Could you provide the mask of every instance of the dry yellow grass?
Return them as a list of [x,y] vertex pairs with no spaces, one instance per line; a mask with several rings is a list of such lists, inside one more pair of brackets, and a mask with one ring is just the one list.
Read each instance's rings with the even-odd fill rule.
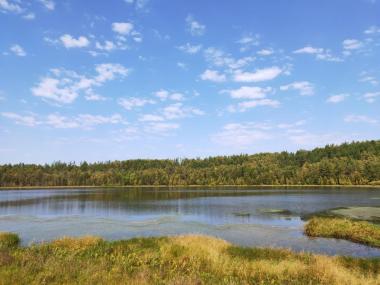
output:
[[379,260],[371,259],[360,259],[322,256],[303,253],[299,254],[287,250],[238,247],[222,240],[205,236],[189,235],[161,238],[137,238],[129,240],[110,242],[95,237],[75,238],[65,238],[48,243],[22,248],[6,248],[0,251],[0,284],[138,284],[323,284],[380,284],[379,270],[380,266]]
[[305,227],[305,232],[308,236],[317,237],[328,237],[349,240],[358,243],[366,244],[372,246],[376,247],[380,247],[380,226],[368,222],[362,221],[355,221],[343,218],[325,218],[315,217],[308,221]]

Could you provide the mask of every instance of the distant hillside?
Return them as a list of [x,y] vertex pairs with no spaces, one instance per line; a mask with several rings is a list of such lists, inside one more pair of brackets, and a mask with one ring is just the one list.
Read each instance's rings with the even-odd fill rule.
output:
[[279,153],[263,153],[251,155],[220,156],[201,159],[149,160],[144,159],[94,163],[90,164],[85,162],[79,165],[58,162],[48,165],[21,164],[0,166],[0,186],[96,186],[113,185],[117,186],[128,185],[265,185],[294,185],[298,184],[321,185],[343,185],[380,184],[380,141],[345,143],[341,145],[329,145],[309,151],[301,150],[294,153],[283,152]]

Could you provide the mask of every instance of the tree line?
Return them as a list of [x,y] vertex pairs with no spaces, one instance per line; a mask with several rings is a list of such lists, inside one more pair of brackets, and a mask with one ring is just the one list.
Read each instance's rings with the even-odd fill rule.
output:
[[250,155],[218,156],[214,157],[190,159],[144,159],[90,163],[84,162],[79,164],[73,163],[55,162],[51,164],[40,165],[36,164],[6,164],[0,166],[0,186],[5,187],[40,186],[107,186],[148,185],[270,185],[364,185],[369,184],[380,185],[380,141],[372,141],[345,143],[340,145],[328,145],[322,148],[316,148],[310,151],[302,150],[291,152],[263,153]]

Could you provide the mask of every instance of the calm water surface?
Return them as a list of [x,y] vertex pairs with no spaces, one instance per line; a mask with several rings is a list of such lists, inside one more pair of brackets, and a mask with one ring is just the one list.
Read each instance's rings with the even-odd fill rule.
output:
[[[64,235],[69,236],[96,235],[109,239],[122,239],[139,236],[154,236],[195,233],[211,235],[222,238],[237,244],[248,246],[265,246],[290,248],[299,251],[308,251],[333,255],[380,256],[380,250],[342,240],[318,238],[311,239],[303,235],[303,223],[301,216],[339,207],[356,206],[380,206],[380,189],[311,189],[305,190],[273,189],[163,189],[129,189],[76,189],[54,190],[12,190],[0,191],[0,231],[10,231],[19,233],[24,244],[54,239]],[[284,210],[279,213],[273,210]]]

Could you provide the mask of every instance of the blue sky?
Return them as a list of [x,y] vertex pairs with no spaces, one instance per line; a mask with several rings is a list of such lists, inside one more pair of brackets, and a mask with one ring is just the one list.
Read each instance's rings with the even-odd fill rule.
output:
[[221,1],[122,0],[100,1],[68,0],[0,0],[0,163],[71,161],[97,161],[143,158],[203,157],[217,155],[304,149],[352,140],[379,139],[380,132],[380,0],[363,0]]

